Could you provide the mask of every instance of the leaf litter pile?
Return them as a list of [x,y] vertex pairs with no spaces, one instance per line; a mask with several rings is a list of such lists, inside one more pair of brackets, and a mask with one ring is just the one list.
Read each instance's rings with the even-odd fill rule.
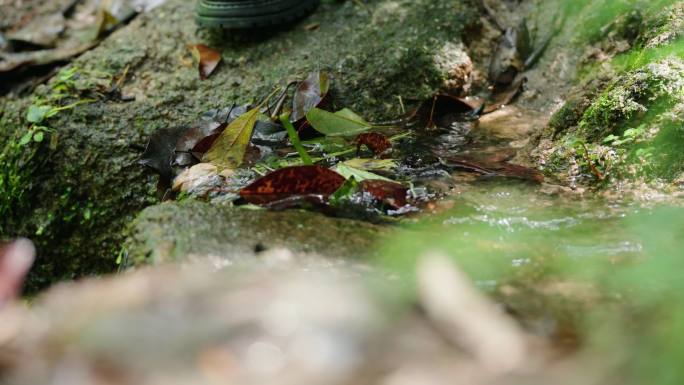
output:
[[[0,28],[0,93],[9,91],[8,86],[22,78],[37,75],[47,70],[46,76],[39,77],[38,83],[50,77],[54,66],[65,62],[95,47],[109,34],[134,18],[137,14],[149,11],[163,4],[165,0],[56,0],[41,4],[25,14],[18,22],[5,31]],[[0,10],[1,15],[5,10]]]
[[[438,94],[398,120],[390,123],[372,123],[349,108],[333,109],[332,78],[325,71],[315,71],[302,81],[276,88],[273,93],[256,105],[233,105],[222,109],[207,111],[193,126],[161,129],[151,137],[141,162],[161,175],[160,185],[166,199],[191,197],[218,202],[280,210],[292,208],[303,208],[320,211],[329,215],[376,220],[419,212],[447,193],[431,186],[435,180],[455,180],[454,175],[460,173],[489,178],[494,177],[513,178],[535,183],[543,182],[543,177],[535,170],[508,162],[517,154],[509,147],[485,147],[473,141],[470,134],[481,115],[494,111],[511,102],[523,87],[525,80],[518,80],[489,99]],[[189,46],[196,54],[200,79],[209,77],[220,61],[220,55],[206,46]]]

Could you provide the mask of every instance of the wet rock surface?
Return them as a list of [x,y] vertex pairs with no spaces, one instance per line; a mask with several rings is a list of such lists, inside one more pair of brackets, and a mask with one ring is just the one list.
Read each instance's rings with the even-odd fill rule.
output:
[[145,209],[136,220],[131,229],[127,249],[130,263],[136,265],[149,263],[158,264],[173,262],[189,262],[195,260],[207,259],[219,266],[242,262],[259,260],[259,255],[272,249],[286,248],[302,255],[316,255],[330,258],[330,263],[362,263],[375,255],[376,245],[389,230],[383,227],[360,221],[327,217],[317,213],[293,210],[277,212],[215,205],[194,201],[180,203],[166,203]]
[[[122,239],[121,231],[141,209],[157,201],[156,179],[137,164],[147,139],[157,129],[192,124],[204,111],[260,99],[269,94],[274,85],[302,77],[313,69],[329,69],[335,78],[334,100],[372,119],[395,117],[401,110],[398,96],[408,103],[428,97],[441,87],[466,85],[452,76],[461,76],[469,68],[466,58],[457,52],[462,32],[474,18],[474,11],[464,2],[440,1],[382,1],[362,7],[352,1],[326,2],[306,21],[287,29],[243,36],[198,30],[192,21],[193,3],[189,1],[169,0],[165,5],[139,17],[72,63],[77,81],[65,102],[95,99],[48,119],[47,124],[51,130],[44,141],[23,146],[16,145],[26,131],[26,111],[33,102],[53,98],[56,79],[25,96],[0,99],[3,113],[0,117],[0,137],[6,144],[1,157],[7,166],[1,175],[3,217],[0,228],[2,238],[29,234],[37,243],[40,254],[29,285],[34,290],[57,280],[113,270]],[[223,53],[223,63],[208,81],[200,81],[186,45],[200,42],[207,44]],[[116,83],[119,97],[101,93],[101,86],[109,87]],[[447,57],[459,60],[437,60],[433,55],[446,45]],[[317,28],[303,28],[311,23],[318,24]],[[452,61],[458,68],[447,68]]]

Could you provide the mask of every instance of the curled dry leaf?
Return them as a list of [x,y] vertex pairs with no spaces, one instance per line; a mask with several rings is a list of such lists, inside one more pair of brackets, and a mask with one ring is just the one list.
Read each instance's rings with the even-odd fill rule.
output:
[[311,166],[304,166],[290,167],[277,170],[254,182],[240,191],[240,195],[249,203],[263,205],[287,199],[296,196],[308,196],[317,195],[327,198],[341,187],[345,182],[345,178],[336,172],[320,166],[313,165]]
[[330,86],[329,77],[327,73],[322,71],[317,71],[310,74],[308,78],[299,84],[294,94],[293,103],[293,110],[290,119],[291,122],[298,122],[306,117],[307,113],[313,108],[320,106],[326,98],[328,94]]
[[407,196],[408,188],[398,183],[386,180],[379,180],[376,179],[372,180],[365,180],[360,183],[360,190],[370,194],[377,200],[394,209],[399,209],[409,204],[408,203]]
[[208,180],[218,175],[218,167],[209,163],[201,163],[185,170],[174,179],[172,189],[177,192],[188,192],[193,190],[200,185],[204,184]]
[[486,105],[483,112],[484,114],[488,114],[498,110],[507,105],[508,105],[522,92],[527,81],[527,77],[522,76],[517,78],[514,82],[504,89],[497,92],[493,95],[493,100]]
[[195,59],[198,63],[198,68],[201,81],[206,79],[215,71],[222,59],[219,52],[203,44],[196,44],[189,46]]
[[357,147],[357,153],[359,153],[363,144],[369,149],[376,155],[380,156],[388,152],[392,147],[390,140],[384,135],[377,133],[365,133],[359,135],[355,140]]

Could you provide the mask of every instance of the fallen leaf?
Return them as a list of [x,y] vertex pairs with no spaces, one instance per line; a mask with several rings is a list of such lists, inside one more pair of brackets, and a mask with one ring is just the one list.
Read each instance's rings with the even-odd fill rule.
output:
[[483,112],[484,114],[488,114],[493,112],[509,104],[522,92],[527,81],[527,78],[523,76],[524,77],[520,77],[509,86],[493,95],[493,100],[486,105]]
[[393,182],[391,180],[382,176],[361,169],[355,168],[344,163],[338,163],[334,168],[335,171],[347,179],[353,178],[358,181],[371,180],[381,180]]
[[348,108],[344,108],[334,113],[337,115],[344,118],[371,126],[373,126],[369,123],[362,117],[350,109]]
[[179,138],[175,148],[175,156],[174,165],[183,167],[191,165],[200,161],[202,157],[211,147],[220,134],[228,124],[211,121],[201,121],[199,124],[189,129]]
[[35,46],[48,47],[53,47],[66,27],[66,20],[61,12],[34,18],[27,24],[20,29],[6,35],[7,40],[14,42],[18,42],[27,43]]
[[31,65],[39,66],[67,60],[84,52],[96,46],[98,42],[91,42],[71,47],[61,47],[53,49],[14,53],[0,53],[0,72],[8,72],[24,66]]
[[363,144],[369,149],[376,155],[379,156],[384,154],[388,152],[392,147],[390,140],[385,136],[381,134],[377,133],[363,133],[358,136],[355,140],[357,147],[357,153],[359,153]]
[[218,175],[218,167],[209,163],[201,163],[185,170],[174,179],[172,187],[172,191],[183,192],[188,192],[205,183],[209,179]]
[[316,108],[313,108],[307,113],[306,117],[308,121],[315,130],[327,136],[352,136],[362,133],[371,129],[372,125],[350,110],[346,109],[333,113]]
[[461,155],[451,157],[446,160],[446,165],[456,168],[485,175],[521,179],[540,183],[544,181],[543,175],[537,170],[523,166],[513,164],[506,162],[498,162],[485,159],[478,159],[472,156],[466,156]]
[[545,178],[540,172],[536,170],[531,168],[510,163],[502,163],[497,167],[492,168],[498,176],[525,180],[540,183],[544,182]]
[[296,196],[305,196],[318,195],[327,199],[330,195],[336,192],[345,182],[345,178],[336,172],[332,170],[316,165],[302,166],[290,167],[277,170],[259,179],[240,191],[240,195],[249,203],[263,205],[279,201]]
[[305,118],[307,114],[312,108],[319,107],[328,94],[330,86],[329,78],[327,72],[317,71],[310,74],[308,78],[299,84],[294,94],[292,115],[290,117],[290,122],[297,122]]
[[394,170],[397,166],[397,162],[392,159],[375,159],[359,158],[355,158],[342,162],[342,163],[350,167],[363,170],[370,171],[379,171],[390,172]]
[[221,54],[217,51],[203,44],[197,44],[189,46],[195,59],[198,63],[198,68],[201,81],[206,79],[215,71],[222,59]]
[[242,115],[229,124],[216,140],[209,151],[203,156],[203,162],[210,162],[222,168],[236,169],[243,163],[253,132],[260,111],[260,107],[256,107]]
[[164,128],[156,131],[150,138],[145,151],[139,163],[156,171],[161,176],[163,183],[170,183],[173,176],[173,170],[172,165],[174,161],[175,148],[179,138],[187,131],[187,127],[177,127],[173,128]]
[[268,121],[258,120],[255,126],[252,141],[253,144],[272,147],[276,147],[284,145],[288,135],[287,131],[281,125],[273,123],[272,121]]
[[386,205],[396,210],[408,205],[407,196],[408,188],[398,183],[387,180],[369,179],[360,182],[360,189],[372,195],[376,199]]

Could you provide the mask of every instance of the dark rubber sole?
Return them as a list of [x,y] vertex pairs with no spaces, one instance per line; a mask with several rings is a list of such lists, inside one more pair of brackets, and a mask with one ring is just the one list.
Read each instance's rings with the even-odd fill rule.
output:
[[267,0],[233,1],[199,0],[197,5],[196,20],[201,26],[229,29],[251,29],[283,25],[300,19],[313,11],[319,4],[321,0]]

